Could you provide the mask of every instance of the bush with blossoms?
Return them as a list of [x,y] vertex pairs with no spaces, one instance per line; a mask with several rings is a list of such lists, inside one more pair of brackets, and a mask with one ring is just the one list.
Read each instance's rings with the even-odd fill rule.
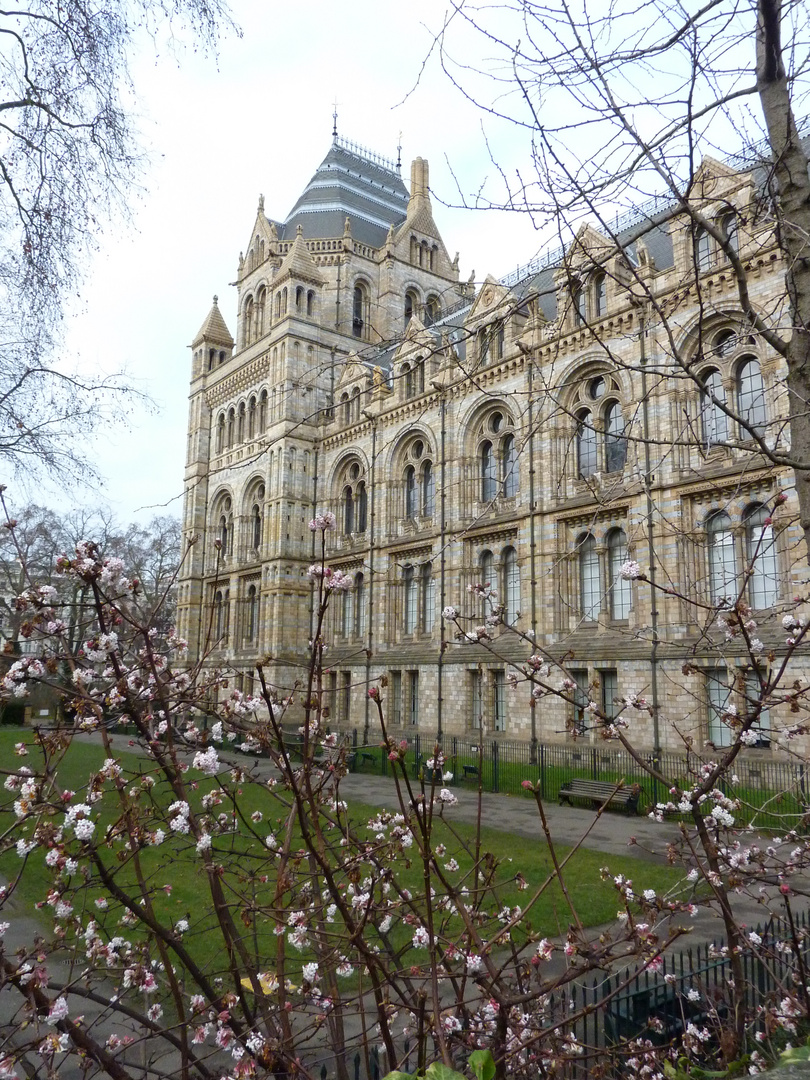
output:
[[[348,1078],[354,1053],[370,1076],[381,1054],[384,1068],[439,1076],[442,1068],[499,1079],[565,1072],[573,1062],[608,1068],[577,1035],[585,1006],[576,1007],[567,989],[590,974],[633,962],[654,970],[695,911],[696,896],[721,912],[735,982],[741,949],[763,947],[733,919],[733,890],[760,890],[790,915],[807,848],[797,826],[767,846],[735,830],[735,800],[721,793],[753,722],[728,717],[734,744],[707,759],[697,757],[690,785],[673,788],[653,816],[681,815],[683,857],[700,888],[674,898],[611,877],[619,911],[615,924],[588,934],[566,887],[566,856],[558,853],[536,785],[528,783],[553,866],[547,880],[529,888],[517,864],[497,864],[478,830],[465,837],[453,823],[456,796],[441,744],[436,746],[419,781],[406,765],[407,744],[389,733],[378,684],[368,688],[392,775],[392,808],[358,816],[342,790],[351,751],[328,726],[324,684],[327,614],[332,596],[352,587],[350,578],[327,565],[327,537],[335,518],[324,512],[310,522],[322,555],[310,568],[315,614],[309,666],[299,686],[279,690],[257,665],[257,695],[245,696],[207,656],[191,664],[183,640],[154,633],[157,618],[119,560],[105,560],[90,540],[58,559],[59,573],[82,583],[93,625],[78,653],[64,646],[69,613],[56,607],[56,594],[32,582],[16,600],[29,650],[4,668],[2,693],[19,699],[43,683],[60,697],[59,722],[27,732],[3,766],[6,814],[0,850],[3,1002],[0,1078],[55,1075],[70,1067],[114,1078],[181,1076],[190,1080],[284,1076]],[[772,1009],[751,1017],[730,984],[731,1015],[718,1002],[677,1046],[637,1037],[613,1050],[643,1077],[662,1076],[666,1058],[726,1062],[739,1059],[756,1033],[797,1030],[808,1016],[807,981],[791,980]],[[573,699],[573,684],[564,667],[522,634],[528,659],[511,667],[515,693]],[[452,607],[442,613],[462,641],[493,652],[505,617],[489,584],[481,584],[472,602],[490,606],[483,626]],[[592,706],[592,723],[600,738],[618,741],[633,755],[632,719],[650,706],[637,695],[609,718]],[[560,889],[567,909],[561,935],[553,939],[532,929],[553,888]],[[727,634],[751,648],[757,628],[739,603],[720,612]],[[780,688],[785,669],[776,671],[762,688],[761,708],[784,698],[803,708],[803,687]],[[797,607],[787,628],[794,651],[803,644],[808,626]],[[643,582],[642,569],[629,562],[621,572]],[[782,948],[803,955],[797,932]],[[503,902],[510,889],[521,892],[520,904]]]

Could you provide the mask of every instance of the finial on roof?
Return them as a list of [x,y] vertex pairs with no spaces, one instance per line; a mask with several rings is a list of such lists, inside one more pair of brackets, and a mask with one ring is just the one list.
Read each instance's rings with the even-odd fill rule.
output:
[[345,217],[344,230],[344,236],[351,236],[351,222],[349,216]]
[[215,307],[218,303],[218,295],[214,293],[213,300],[213,304]]
[[337,138],[338,134],[337,123],[337,119],[338,115],[337,111],[337,107],[338,103],[336,98],[334,102],[333,119],[333,128],[332,132],[333,138]]
[[296,228],[296,235],[298,236],[302,236],[303,230],[302,225],[299,223]]
[[258,203],[258,211],[263,213],[264,209],[264,195],[260,193]]
[[397,155],[397,159],[396,164],[397,170],[401,170],[402,131],[400,131],[398,136]]

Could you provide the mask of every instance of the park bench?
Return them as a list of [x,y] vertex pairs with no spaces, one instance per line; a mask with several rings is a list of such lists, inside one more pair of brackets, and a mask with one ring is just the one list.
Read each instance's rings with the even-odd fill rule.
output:
[[477,782],[480,778],[479,766],[467,764],[462,764],[462,780],[474,780]]
[[638,807],[641,791],[638,785],[617,788],[615,783],[608,781],[599,781],[575,778],[564,782],[559,791],[559,801],[561,805],[565,802],[572,806],[571,800],[576,799],[588,802],[591,806],[614,805],[622,807],[629,814],[638,813]]

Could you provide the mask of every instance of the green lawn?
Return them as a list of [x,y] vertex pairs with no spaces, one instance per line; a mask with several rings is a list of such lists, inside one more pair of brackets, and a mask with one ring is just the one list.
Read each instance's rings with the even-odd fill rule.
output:
[[[217,860],[228,868],[222,880],[226,899],[247,951],[258,958],[258,967],[269,966],[278,944],[272,916],[276,858],[248,831],[254,827],[262,837],[271,829],[281,837],[285,818],[282,805],[265,785],[244,783],[237,801],[242,824],[238,831],[221,834],[213,840]],[[220,931],[216,929],[208,883],[192,840],[168,831],[164,844],[140,849],[140,868],[158,918],[173,923],[186,918],[191,925],[185,939],[194,958],[210,972],[221,971],[225,960]],[[599,870],[607,864],[612,875],[621,874],[633,879],[635,890],[654,889],[660,894],[679,889],[683,877],[676,869],[580,849],[566,867],[566,883],[584,926],[603,924],[616,916],[617,895],[610,881],[603,880]],[[482,832],[480,867],[491,873],[491,883],[481,901],[484,907],[526,906],[534,891],[553,871],[546,845],[497,830]],[[442,865],[455,858],[460,868],[447,876],[471,890],[466,902],[475,905],[472,849],[476,840],[473,826],[437,824],[433,844],[445,844],[446,852],[438,859]],[[55,768],[59,786],[76,792],[73,802],[86,801],[87,776],[101,766],[105,755],[101,747],[77,742],[68,748]],[[77,874],[72,902],[78,913],[91,914],[111,935],[117,933],[122,912],[94,873],[85,883]],[[549,937],[565,931],[573,917],[556,882],[526,916],[522,932]],[[16,891],[16,902],[30,912],[42,900],[52,879],[40,850],[29,856]],[[422,864],[414,847],[392,868],[401,886],[417,897],[424,884]],[[119,883],[132,890],[136,880],[133,859],[118,845],[102,848],[105,864]],[[31,732],[0,730],[0,753],[7,768],[20,764],[36,765],[38,750],[33,745],[28,758],[14,758],[13,744],[22,739],[32,742]],[[148,758],[126,753],[120,758],[128,789],[152,770]],[[350,819],[364,840],[373,838],[365,826],[380,810],[354,801],[349,808]],[[0,856],[0,875],[11,881],[22,866],[14,847],[17,837],[11,835],[11,849]],[[411,964],[421,959],[406,948],[413,930],[397,922],[389,937]],[[101,800],[95,838],[118,821],[118,812]],[[168,805],[175,796],[158,782],[147,797],[159,807]],[[191,796],[196,810],[204,794],[217,786],[214,780],[201,778]],[[305,853],[294,851],[291,867],[298,873],[309,874]],[[311,956],[286,949],[293,974]],[[460,919],[442,914],[448,937],[459,931]],[[9,811],[14,795],[0,788],[0,808]],[[99,911],[95,901],[103,896],[110,901],[106,911]],[[260,826],[251,824],[251,815],[259,810],[264,817]],[[41,909],[44,926],[51,926],[50,908]],[[352,873],[338,872],[342,885],[348,884]],[[231,813],[232,807],[224,802],[217,812]],[[565,858],[568,850],[559,848],[558,858]],[[527,886],[519,888],[518,873]],[[302,906],[298,897],[291,907]]]

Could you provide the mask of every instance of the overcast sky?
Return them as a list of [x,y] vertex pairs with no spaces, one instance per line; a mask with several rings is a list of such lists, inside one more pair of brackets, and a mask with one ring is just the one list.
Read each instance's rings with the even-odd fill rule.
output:
[[[79,310],[69,323],[67,356],[104,373],[122,369],[156,401],[154,415],[133,406],[123,425],[101,435],[97,449],[109,485],[86,499],[108,505],[123,520],[167,512],[180,514],[191,343],[216,294],[232,334],[236,329],[234,280],[239,252],[246,247],[261,192],[269,216],[284,219],[330,146],[333,103],[337,98],[339,133],[392,158],[401,132],[403,177],[408,184],[410,159],[418,155],[429,159],[431,187],[438,198],[459,203],[454,174],[465,193],[475,193],[487,177],[495,195],[498,173],[488,159],[487,146],[509,173],[526,164],[529,148],[525,134],[492,125],[452,87],[436,63],[429,63],[416,87],[432,39],[428,27],[440,26],[443,8],[438,0],[411,0],[407,5],[380,0],[314,0],[294,5],[248,0],[236,0],[233,10],[244,36],[223,39],[217,61],[194,54],[138,61],[134,68],[135,90],[151,158],[140,192],[132,192],[133,225],[109,225],[90,267]],[[504,274],[532,258],[542,243],[527,216],[442,207],[434,196],[434,213],[451,255],[459,249],[462,278]]]

